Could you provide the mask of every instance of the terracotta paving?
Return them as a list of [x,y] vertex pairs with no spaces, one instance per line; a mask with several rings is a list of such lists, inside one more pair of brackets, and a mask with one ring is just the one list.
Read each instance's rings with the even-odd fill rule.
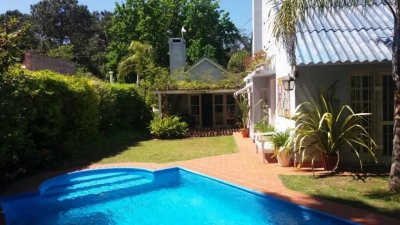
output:
[[394,218],[372,213],[368,211],[329,201],[313,197],[286,189],[283,185],[279,178],[279,174],[295,174],[299,175],[312,173],[308,170],[292,168],[283,168],[273,164],[263,163],[262,156],[255,152],[255,146],[250,139],[243,139],[239,133],[233,133],[234,137],[237,144],[240,149],[238,153],[224,155],[166,164],[144,163],[125,163],[101,165],[92,165],[88,168],[126,167],[137,167],[155,170],[159,169],[179,166],[194,171],[198,172],[258,191],[305,206],[325,212],[360,223],[369,225],[382,224],[393,225],[400,224],[400,220]]

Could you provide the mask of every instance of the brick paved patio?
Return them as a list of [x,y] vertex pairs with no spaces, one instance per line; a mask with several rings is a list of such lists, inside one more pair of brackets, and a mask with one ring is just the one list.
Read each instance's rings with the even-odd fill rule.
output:
[[[278,176],[280,174],[310,174],[311,172],[305,169],[285,168],[280,167],[275,164],[264,164],[262,160],[261,154],[256,154],[255,150],[255,146],[250,139],[245,139],[241,138],[239,133],[234,133],[234,138],[240,149],[238,153],[224,155],[166,164],[142,163],[124,163],[109,165],[92,165],[88,168],[121,167],[140,167],[154,170],[159,169],[178,166],[182,167],[218,178],[271,195],[302,205],[341,217],[349,219],[356,222],[370,225],[377,224],[393,225],[400,224],[400,220],[385,216],[369,212],[364,210],[325,200],[320,199],[286,189],[283,185]],[[33,183],[37,185],[45,176],[39,178],[34,181],[24,181]],[[18,190],[18,187],[24,186],[23,182],[14,187],[10,187],[10,190]]]

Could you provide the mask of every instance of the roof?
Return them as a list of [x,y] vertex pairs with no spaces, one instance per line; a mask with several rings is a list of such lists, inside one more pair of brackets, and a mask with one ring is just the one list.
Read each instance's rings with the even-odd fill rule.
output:
[[204,57],[202,58],[196,63],[188,69],[188,73],[189,72],[197,67],[206,61],[207,61],[218,69],[222,72],[227,72],[221,65],[207,57]]
[[321,11],[318,9],[310,9],[303,23],[298,24],[297,31],[297,38],[296,61],[297,65],[329,64],[346,63],[363,63],[390,62],[392,58],[392,53],[391,49],[393,37],[394,19],[389,7],[381,3],[377,3],[367,6],[360,5],[356,7],[337,7]]

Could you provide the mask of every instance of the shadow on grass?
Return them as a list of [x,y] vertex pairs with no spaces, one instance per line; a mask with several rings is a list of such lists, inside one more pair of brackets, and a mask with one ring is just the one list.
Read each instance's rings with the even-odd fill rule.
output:
[[[346,199],[333,197],[331,196],[320,194],[311,194],[311,196],[319,198],[328,200],[342,204],[355,207],[384,215],[390,216],[395,218],[400,219],[400,209],[388,210],[386,210],[372,206],[362,201],[356,200]],[[394,194],[388,193],[379,192],[375,193],[372,193],[365,196],[367,196],[371,198],[380,199],[380,200],[385,199],[389,200],[393,195]]]
[[105,158],[117,155],[127,150],[131,147],[136,146],[142,141],[150,139],[149,135],[141,131],[120,132],[112,135],[103,135],[95,140],[89,141],[86,143],[67,143],[64,147],[65,153],[57,157],[60,159],[50,159],[49,164],[41,167],[29,169],[22,174],[14,178],[7,179],[0,182],[0,196],[5,196],[17,193],[36,191],[39,185],[44,181],[52,177],[73,171],[82,169]]
[[79,144],[71,143],[65,147],[68,153],[73,156],[72,161],[82,166],[86,166],[100,161],[105,158],[112,157],[117,155],[127,150],[131,147],[139,146],[141,141],[150,140],[150,136],[144,132],[140,131],[121,132],[116,134],[110,135],[105,135],[97,140],[91,142],[86,144]]

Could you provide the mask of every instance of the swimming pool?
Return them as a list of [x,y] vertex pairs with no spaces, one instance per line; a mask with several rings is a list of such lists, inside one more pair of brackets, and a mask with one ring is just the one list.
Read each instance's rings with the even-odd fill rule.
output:
[[342,225],[354,223],[321,213],[243,188],[209,177],[180,168],[172,168],[153,172],[141,169],[123,168],[90,170],[71,173],[51,179],[43,183],[37,192],[2,198],[1,203],[8,225],[75,225],[79,224],[92,225],[171,225],[175,224],[190,225],[287,225],[319,224],[330,225]]

